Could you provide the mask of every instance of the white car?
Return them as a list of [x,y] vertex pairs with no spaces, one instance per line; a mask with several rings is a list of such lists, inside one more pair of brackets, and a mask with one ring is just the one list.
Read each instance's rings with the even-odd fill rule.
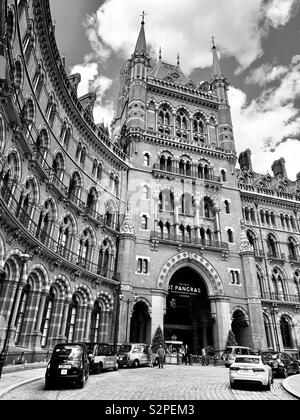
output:
[[273,377],[272,368],[268,365],[263,362],[261,356],[247,355],[237,356],[231,365],[229,370],[229,374],[230,384],[231,388],[235,388],[237,384],[247,383],[258,384],[262,385],[268,390],[270,390],[271,385],[273,382]]

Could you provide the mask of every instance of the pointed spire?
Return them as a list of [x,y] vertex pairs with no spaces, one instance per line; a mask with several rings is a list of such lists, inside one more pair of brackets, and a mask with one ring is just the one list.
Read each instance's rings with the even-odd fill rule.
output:
[[162,58],[162,49],[160,46],[159,51],[159,60],[163,59]]
[[177,65],[179,68],[180,64],[180,55],[181,54],[177,53]]
[[216,76],[223,77],[223,71],[222,71],[217,51],[215,44],[215,39],[216,38],[212,37],[212,43],[213,59],[212,78],[215,78]]
[[147,53],[146,40],[144,27],[145,25],[145,13],[143,10],[141,17],[142,15],[142,18],[141,27],[134,54],[145,54]]

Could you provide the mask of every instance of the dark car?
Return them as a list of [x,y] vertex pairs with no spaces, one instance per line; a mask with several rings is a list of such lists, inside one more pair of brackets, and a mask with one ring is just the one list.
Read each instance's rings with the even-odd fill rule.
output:
[[285,378],[290,375],[295,374],[300,374],[300,367],[298,361],[287,353],[283,352],[270,351],[266,351],[261,353],[262,358],[265,364],[269,364],[272,368],[274,375]]
[[86,345],[82,343],[66,343],[62,344],[58,344],[55,346],[46,370],[45,379],[45,389],[50,389],[59,384],[74,384],[79,385],[80,388],[83,388],[85,383],[89,376],[89,363],[87,349]]
[[118,357],[115,352],[113,346],[107,343],[85,343],[87,347],[88,351],[88,355],[90,366],[90,373],[100,373],[104,371],[109,369],[118,370],[119,365],[118,362]]

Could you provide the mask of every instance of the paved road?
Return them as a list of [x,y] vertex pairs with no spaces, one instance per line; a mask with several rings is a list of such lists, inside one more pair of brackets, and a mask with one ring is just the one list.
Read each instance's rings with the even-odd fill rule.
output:
[[229,385],[228,376],[228,371],[225,367],[203,366],[168,365],[163,369],[143,367],[138,369],[120,369],[116,372],[112,371],[90,376],[83,389],[73,388],[44,391],[44,380],[39,380],[12,390],[0,399],[9,400],[107,400],[111,401],[118,400],[219,400],[295,400],[281,385],[282,379],[275,379],[270,392],[256,387],[244,387],[237,390],[232,390]]

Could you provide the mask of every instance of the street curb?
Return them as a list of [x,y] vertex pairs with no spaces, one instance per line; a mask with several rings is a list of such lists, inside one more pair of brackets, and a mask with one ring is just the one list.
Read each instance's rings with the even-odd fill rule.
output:
[[0,391],[0,399],[6,395],[6,394],[15,389],[21,386],[37,381],[44,378],[43,374],[42,376],[35,378],[24,380],[5,389],[4,391]]
[[288,378],[284,380],[283,379],[282,386],[283,388],[292,395],[298,399],[300,399],[300,394],[296,392],[293,388],[289,386],[288,381],[289,383],[288,379],[290,379]]

